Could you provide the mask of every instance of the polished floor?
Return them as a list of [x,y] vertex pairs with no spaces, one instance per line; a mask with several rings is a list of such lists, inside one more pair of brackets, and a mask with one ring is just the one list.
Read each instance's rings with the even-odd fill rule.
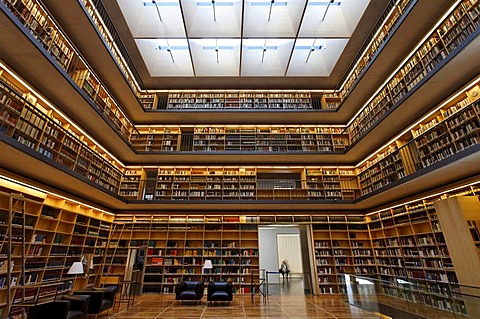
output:
[[186,319],[195,318],[227,318],[231,319],[258,318],[346,318],[359,318],[366,319],[383,317],[361,309],[344,302],[340,296],[270,295],[265,301],[258,295],[252,300],[249,295],[235,295],[233,302],[229,305],[222,303],[211,305],[207,305],[205,296],[200,304],[184,303],[174,300],[175,296],[171,295],[144,295],[136,298],[134,305],[126,309],[125,304],[97,317],[103,319],[109,318],[116,319],[165,319],[182,318]]

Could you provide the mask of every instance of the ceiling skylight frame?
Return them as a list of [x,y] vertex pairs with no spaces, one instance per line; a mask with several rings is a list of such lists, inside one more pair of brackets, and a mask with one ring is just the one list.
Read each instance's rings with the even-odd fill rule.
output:
[[[342,32],[336,35],[328,32],[324,35],[317,33],[313,35],[305,33],[306,17],[309,9],[314,8],[318,12],[322,12],[321,18],[318,13],[316,19],[331,26],[334,19],[340,15],[351,17],[355,13],[356,26],[371,0],[320,0],[316,1],[300,0],[159,0],[147,1],[117,0],[129,28],[148,71],[152,77],[309,77],[328,77],[333,70],[354,28],[346,33],[347,27],[341,26]],[[191,46],[195,43],[213,39],[220,41],[240,41],[239,45],[225,57],[221,48],[213,49],[214,59],[206,56],[204,51]],[[253,59],[259,59],[248,50],[248,42],[261,38],[268,43],[278,41],[288,44],[274,49],[270,45],[263,49],[259,66]],[[313,41],[328,41],[335,38],[341,39],[344,44],[341,50],[330,50],[329,46],[313,44],[311,49],[305,49],[304,40],[309,38]],[[179,55],[175,48],[166,49],[155,45],[160,41],[175,41],[182,38],[187,46],[189,54]],[[250,14],[251,8],[266,7],[258,14],[265,15],[265,21],[255,23]],[[218,68],[221,63],[229,72]],[[151,52],[156,47],[157,55]],[[238,68],[233,72],[232,67]],[[250,30],[257,30],[255,34]],[[287,54],[286,47],[290,50]]]

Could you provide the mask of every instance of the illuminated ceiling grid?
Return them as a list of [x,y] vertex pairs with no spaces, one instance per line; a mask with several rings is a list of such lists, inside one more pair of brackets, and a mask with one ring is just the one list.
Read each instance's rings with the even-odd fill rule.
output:
[[311,1],[305,0],[175,0],[117,0],[128,26],[151,77],[198,77],[221,76],[227,77],[256,76],[282,77],[287,76],[329,76],[332,71],[370,0]]

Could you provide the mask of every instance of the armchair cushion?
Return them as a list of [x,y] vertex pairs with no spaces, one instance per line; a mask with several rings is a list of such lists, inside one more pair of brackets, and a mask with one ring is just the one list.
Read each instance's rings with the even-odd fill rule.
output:
[[70,319],[79,318],[83,318],[85,317],[87,313],[90,300],[90,296],[88,295],[79,295],[75,296],[71,295],[62,295],[59,300],[69,301],[70,303],[70,308],[69,313],[67,318]]
[[54,319],[64,319],[68,318],[68,314],[70,307],[70,302],[66,300],[56,300],[41,304],[38,304],[30,308],[28,314],[28,319],[38,319],[45,318],[45,314],[48,314],[49,318]]
[[87,295],[91,296],[90,301],[88,308],[87,314],[98,314],[112,307],[113,307],[116,290],[115,286],[110,287],[100,288],[89,288],[75,291],[73,294],[76,295]]
[[195,301],[199,300],[203,297],[204,291],[204,284],[203,282],[191,281],[182,281],[177,284],[176,291],[176,300],[195,300]]
[[229,302],[233,300],[232,282],[209,282],[207,289],[207,300],[210,301],[227,301]]
[[90,296],[77,296],[61,295],[55,300],[46,303],[33,306],[30,310],[28,314],[28,319],[40,319],[48,317],[50,319],[85,319],[90,299]]

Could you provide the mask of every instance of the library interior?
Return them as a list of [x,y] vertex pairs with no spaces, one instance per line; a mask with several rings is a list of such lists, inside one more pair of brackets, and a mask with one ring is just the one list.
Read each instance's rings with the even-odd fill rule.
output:
[[242,0],[0,0],[0,318],[243,318],[478,318],[480,305],[480,0]]

